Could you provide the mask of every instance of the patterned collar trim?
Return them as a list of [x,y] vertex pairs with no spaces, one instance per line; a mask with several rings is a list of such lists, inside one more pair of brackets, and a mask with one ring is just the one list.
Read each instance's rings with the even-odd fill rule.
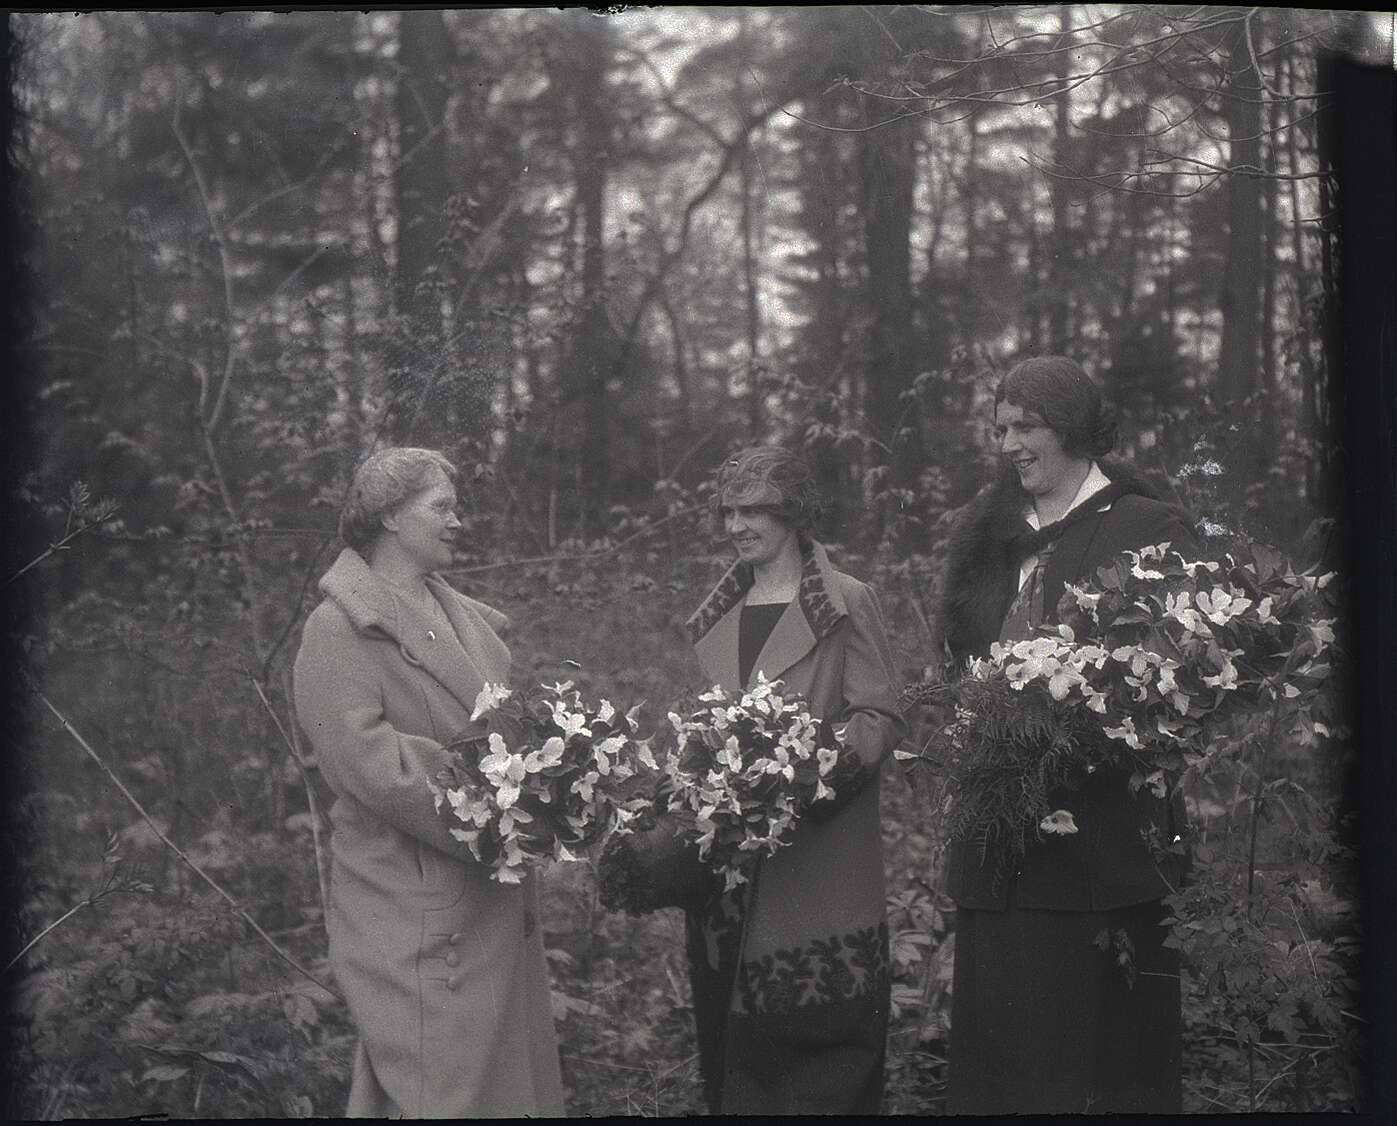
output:
[[[812,539],[801,542],[802,569],[797,598],[802,612],[815,636],[822,637],[832,631],[848,613],[843,599],[833,581],[833,571],[825,547]],[[691,644],[696,644],[728,613],[741,602],[754,582],[751,565],[739,561],[734,563],[687,622],[686,627]]]

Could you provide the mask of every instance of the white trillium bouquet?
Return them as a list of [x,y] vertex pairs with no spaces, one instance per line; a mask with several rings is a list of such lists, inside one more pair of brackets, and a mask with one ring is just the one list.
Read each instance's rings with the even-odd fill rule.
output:
[[716,686],[697,698],[704,707],[684,717],[672,712],[668,716],[679,743],[667,758],[662,804],[678,824],[679,836],[697,846],[699,857],[724,876],[725,891],[747,881],[754,861],[789,844],[796,821],[820,803],[833,802],[842,787],[856,786],[863,768],[856,752],[844,743],[842,733],[812,716],[808,700],[796,693],[782,692],[782,681],[769,681],[759,672],[756,687],[735,696]]
[[640,764],[658,771],[647,741],[636,738],[638,705],[623,715],[605,698],[596,706],[585,704],[571,681],[519,692],[488,683],[479,694],[470,720],[484,729],[447,744],[454,760],[432,786],[436,807],[453,837],[467,844],[477,860],[492,867],[491,878],[503,883],[519,883],[528,869],[547,861],[570,861],[611,832],[623,832],[649,801],[630,792]]
[[941,706],[941,716],[922,755],[898,752],[898,758],[923,758],[950,776],[950,835],[980,840],[997,838],[1021,852],[1026,827],[1052,835],[1079,831],[1071,814],[1047,805],[1049,791],[1105,764],[1123,770],[1131,793],[1144,789],[1165,798],[1183,773],[1203,762],[1213,744],[1246,715],[1267,714],[1272,733],[1310,742],[1329,731],[1324,722],[1334,620],[1325,590],[1333,576],[1297,573],[1278,551],[1254,544],[1247,559],[1192,562],[1163,544],[1123,553],[1090,583],[1067,587],[1058,607],[1060,624],[1029,640],[991,646],[989,658],[972,660],[958,682],[912,686],[904,702]]

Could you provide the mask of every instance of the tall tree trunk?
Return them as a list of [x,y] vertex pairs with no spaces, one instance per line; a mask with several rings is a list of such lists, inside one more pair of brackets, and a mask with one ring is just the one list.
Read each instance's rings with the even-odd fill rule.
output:
[[[1046,301],[1048,313],[1047,346],[1051,352],[1060,353],[1068,349],[1069,337],[1069,280],[1071,273],[1071,232],[1069,228],[1066,181],[1057,175],[1048,180],[1053,227],[1050,238],[1050,250],[1048,255]],[[1068,163],[1071,143],[1070,124],[1071,95],[1065,91],[1071,65],[1071,53],[1065,50],[1056,55],[1057,74],[1062,92],[1055,98],[1053,161],[1060,167]],[[1059,46],[1071,39],[1073,23],[1071,6],[1063,3],[1059,8]]]
[[[1240,399],[1258,389],[1258,334],[1260,314],[1260,278],[1262,258],[1261,190],[1258,178],[1235,171],[1226,178],[1228,231],[1227,251],[1220,300],[1222,326],[1216,391],[1223,401]],[[1229,80],[1223,103],[1229,133],[1230,167],[1260,169],[1260,105],[1262,92],[1247,41],[1247,26],[1239,25],[1232,31],[1229,46]]]
[[[915,176],[915,122],[920,119],[913,117],[884,123],[860,133],[860,169],[871,333],[866,372],[866,414],[876,437],[892,447],[891,474],[895,484],[905,483],[915,471],[919,446],[914,428],[900,434],[901,420],[906,410],[900,394],[911,386],[913,342],[910,238]],[[865,112],[885,114],[884,103],[878,102]]]
[[399,142],[393,177],[394,201],[397,216],[396,267],[393,282],[394,306],[399,318],[390,348],[390,377],[397,403],[389,426],[393,441],[436,446],[450,429],[448,373],[441,356],[441,264],[436,260],[447,190],[443,120],[446,102],[446,36],[441,11],[415,10],[400,13],[395,110]]
[[606,305],[605,200],[610,163],[611,134],[606,78],[611,66],[613,49],[611,23],[586,13],[574,23],[575,37],[568,60],[571,97],[578,125],[573,160],[576,199],[581,219],[582,260],[580,293],[571,349],[571,400],[581,422],[576,479],[578,527],[584,537],[600,534],[610,477],[607,380],[610,367],[611,334]]
[[[1289,201],[1292,249],[1293,305],[1293,321],[1296,326],[1296,345],[1301,383],[1301,403],[1298,429],[1318,453],[1323,453],[1323,438],[1318,425],[1317,400],[1318,365],[1315,359],[1314,327],[1317,320],[1311,316],[1310,296],[1307,287],[1308,275],[1304,225],[1301,221],[1300,181],[1298,177],[1302,170],[1298,145],[1298,130],[1292,126],[1286,132],[1287,171],[1291,176],[1289,183]],[[1306,475],[1307,496],[1315,499],[1319,485],[1319,455],[1306,459]],[[1294,94],[1297,89],[1294,57],[1288,57],[1286,63],[1289,90]]]
[[447,99],[448,38],[441,10],[411,10],[400,12],[396,112],[399,130],[399,162],[395,177],[398,223],[395,293],[397,312],[410,318],[415,329],[440,332],[440,295],[432,284],[432,276],[441,270],[435,254],[441,235],[447,188],[443,123]]
[[[760,323],[757,286],[757,271],[753,243],[753,217],[752,168],[755,158],[753,132],[744,134],[739,164],[741,199],[741,212],[740,216],[745,304],[748,427],[749,437],[755,440],[760,435],[764,422],[762,395],[759,386],[759,346]],[[747,10],[739,9],[739,42],[741,47],[740,66],[746,70],[749,31]],[[735,89],[742,91],[745,74],[738,73]],[[737,109],[744,119],[747,115],[747,107],[740,103]]]
[[761,432],[764,415],[759,379],[759,341],[760,325],[756,269],[753,242],[752,155],[750,134],[744,139],[742,155],[739,162],[741,194],[741,212],[740,216],[745,304],[748,429],[750,438],[756,439]]
[[976,288],[978,253],[978,211],[977,207],[979,144],[979,109],[973,104],[967,112],[967,126],[968,134],[966,156],[961,178],[961,200],[965,223],[964,290],[965,295],[961,323],[961,344],[968,349],[976,342],[975,328],[980,304]]

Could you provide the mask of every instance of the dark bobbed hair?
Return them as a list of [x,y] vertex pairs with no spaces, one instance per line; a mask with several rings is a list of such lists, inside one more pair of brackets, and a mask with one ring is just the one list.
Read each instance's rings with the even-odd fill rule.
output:
[[754,499],[769,489],[777,493],[778,501],[768,504],[774,515],[802,535],[808,535],[824,511],[824,502],[816,484],[812,468],[803,456],[781,446],[763,445],[739,450],[724,461],[717,471],[713,501],[714,515],[724,502],[739,504],[753,503]]
[[995,405],[1005,402],[1037,415],[1060,439],[1068,456],[1092,459],[1104,457],[1114,449],[1117,438],[1117,419],[1115,410],[1105,401],[1099,388],[1080,365],[1068,356],[1036,356],[1021,361],[1004,376],[995,391]]
[[441,471],[451,482],[456,479],[457,469],[443,454],[434,450],[410,447],[391,447],[376,452],[363,461],[356,470],[339,520],[339,535],[346,545],[365,555],[383,531],[382,517],[430,486],[434,471]]

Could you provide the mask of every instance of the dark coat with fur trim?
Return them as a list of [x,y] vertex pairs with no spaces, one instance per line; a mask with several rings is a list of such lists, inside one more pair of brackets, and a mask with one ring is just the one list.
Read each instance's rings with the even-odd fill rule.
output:
[[[1140,835],[1153,823],[1171,840],[1183,827],[1183,808],[1177,793],[1172,801],[1155,798],[1145,789],[1132,796],[1121,771],[1101,769],[1087,779],[1078,790],[1061,790],[1049,796],[1054,808],[1071,810],[1082,832],[1030,842],[1012,882],[1017,907],[1077,911],[1101,911],[1159,899],[1182,879],[1184,859],[1174,857],[1157,868]],[[1012,541],[1028,528],[1023,514],[1027,499],[1013,475],[1003,475],[969,504],[952,532],[940,612],[947,646],[958,664],[971,655],[987,656],[1017,590],[1020,564]],[[1097,509],[1065,529],[1056,542],[1043,575],[1045,616],[1055,622],[1057,604],[1066,584],[1087,580],[1122,551],[1165,541],[1181,546],[1195,541],[1182,510],[1166,502],[1136,469],[1108,458],[1098,463],[1103,473],[1125,492],[1112,498],[1105,491],[1083,502]],[[1001,910],[1006,907],[1009,879],[996,879],[997,855],[981,856],[978,849],[962,842],[951,843],[947,881],[949,893],[961,907]]]

